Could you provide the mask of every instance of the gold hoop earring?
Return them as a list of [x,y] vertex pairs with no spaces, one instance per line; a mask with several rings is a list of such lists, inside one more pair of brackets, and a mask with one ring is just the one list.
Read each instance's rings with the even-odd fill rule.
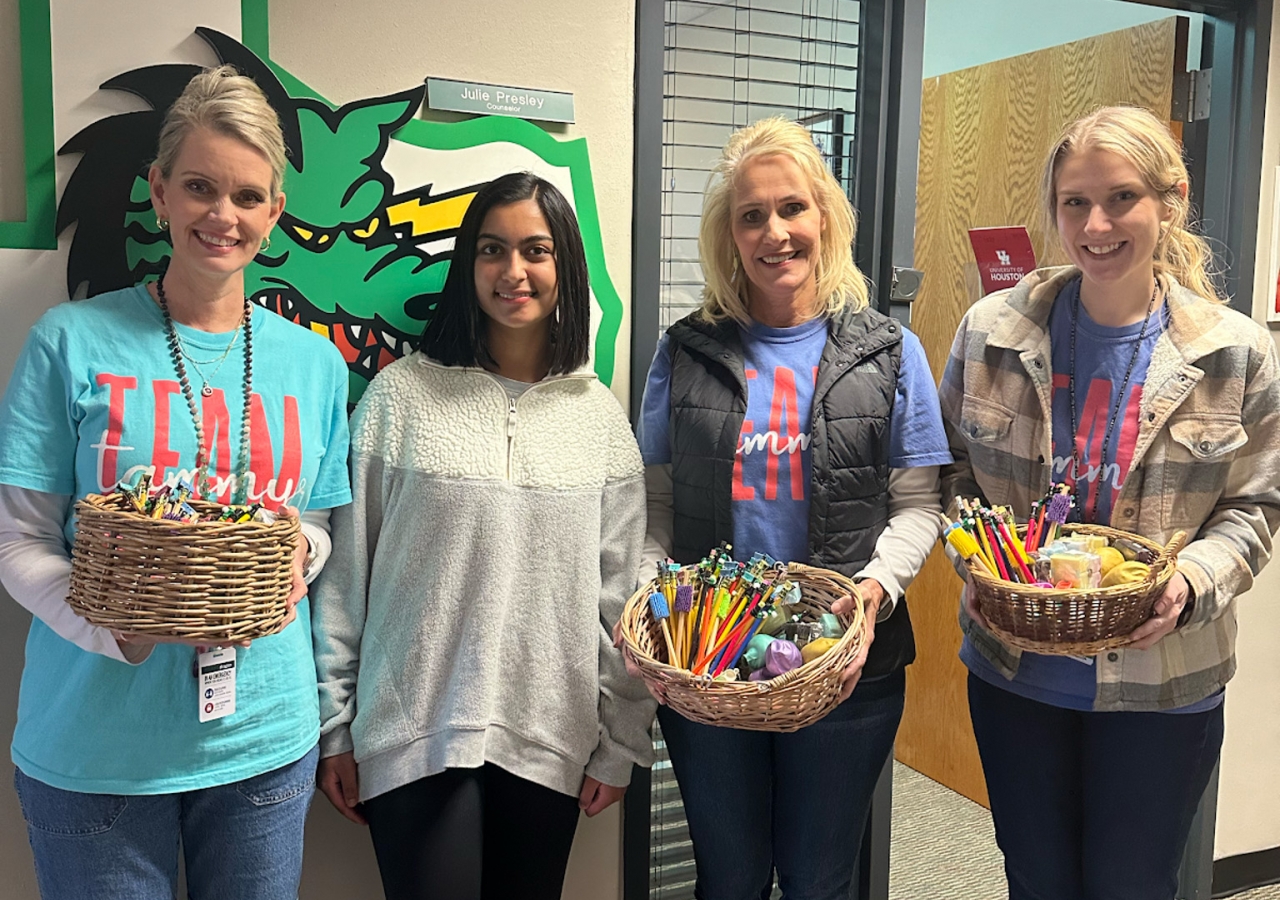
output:
[[170,224],[169,220],[157,214],[156,221],[157,226],[160,231],[165,231],[169,230]]
[[269,235],[264,235],[260,244],[259,251],[260,253],[268,251],[271,246],[271,240]]

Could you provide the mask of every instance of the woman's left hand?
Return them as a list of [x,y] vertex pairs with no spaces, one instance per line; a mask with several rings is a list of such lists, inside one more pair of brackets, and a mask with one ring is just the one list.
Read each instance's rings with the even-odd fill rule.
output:
[[626,791],[626,787],[618,787],[605,784],[590,776],[585,776],[579,799],[579,808],[589,817],[593,817],[614,803],[622,799]]
[[[882,585],[874,579],[865,579],[857,584],[856,594],[861,599],[866,620],[866,639],[858,654],[845,669],[842,676],[841,703],[851,695],[859,680],[868,655],[870,646],[873,641],[877,614],[885,593]],[[832,612],[841,615],[850,611],[854,602],[853,595],[847,595],[836,600],[832,605]]]
[[1180,616],[1190,597],[1190,588],[1183,574],[1175,572],[1161,597],[1157,599],[1153,607],[1152,616],[1129,635],[1130,647],[1141,650],[1149,649],[1165,636],[1175,630]]

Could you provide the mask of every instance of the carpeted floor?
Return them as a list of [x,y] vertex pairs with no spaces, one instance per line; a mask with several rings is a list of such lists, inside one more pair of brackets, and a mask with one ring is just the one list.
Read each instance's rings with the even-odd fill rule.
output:
[[988,810],[898,762],[894,764],[890,856],[889,900],[989,900],[1004,896],[1005,886],[1001,859]]
[[[1006,896],[1001,859],[987,810],[905,766],[895,763],[894,775],[889,900],[996,900]],[[1233,900],[1280,900],[1280,884],[1233,895]]]

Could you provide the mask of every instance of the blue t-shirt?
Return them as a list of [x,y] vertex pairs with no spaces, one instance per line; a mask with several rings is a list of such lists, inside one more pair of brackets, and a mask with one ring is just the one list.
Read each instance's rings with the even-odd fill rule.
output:
[[[1143,322],[1119,327],[1098,326],[1079,302],[1080,280],[1076,278],[1063,287],[1050,312],[1049,325],[1053,372],[1052,408],[1053,414],[1053,449],[1052,480],[1076,487],[1080,519],[1090,523],[1109,524],[1114,503],[1132,464],[1138,436],[1142,394],[1151,357],[1168,312],[1163,305],[1153,312],[1135,357],[1135,343],[1143,331]],[[1075,344],[1076,404],[1077,425],[1071,418],[1071,359],[1073,307],[1077,317]],[[1117,413],[1117,396],[1132,362],[1132,371]],[[1079,486],[1072,454],[1073,441],[1079,458]],[[1116,417],[1107,446],[1102,447],[1113,413]]]
[[[755,552],[765,552],[780,560],[807,562],[811,467],[810,434],[813,396],[819,364],[828,335],[827,318],[818,318],[790,328],[772,328],[756,323],[740,330],[748,391],[747,408],[739,438],[732,479],[734,554],[744,560]],[[901,364],[890,422],[890,468],[943,465],[952,461],[943,429],[936,390],[922,345],[914,334],[904,329]],[[659,342],[647,381],[636,434],[645,465],[668,464],[671,460],[669,435],[670,411],[671,340],[665,333]]]
[[[92,793],[151,794],[200,789],[242,780],[300,759],[318,741],[318,705],[307,602],[302,602],[296,620],[282,632],[237,649],[236,713],[217,721],[199,723],[192,647],[159,643],[146,661],[135,667],[78,648],[35,619],[29,633],[11,758],[27,775],[61,789]],[[79,496],[109,490],[141,468],[169,481],[195,468],[195,428],[177,379],[160,312],[143,287],[137,286],[51,309],[31,329],[0,407],[0,483],[47,493]],[[289,503],[303,510],[330,508],[351,502],[347,464],[347,370],[336,348],[324,338],[255,306],[252,319],[253,356],[249,496],[271,509]],[[215,490],[230,494],[240,440],[243,402],[243,333],[202,398],[195,370],[187,363],[211,450]],[[188,352],[198,360],[218,358],[232,334],[211,334],[177,325]],[[74,519],[64,526],[68,549],[75,538]]]
[[[1056,298],[1048,319],[1053,371],[1052,409],[1053,481],[1077,485],[1071,445],[1074,440],[1079,458],[1078,510],[1084,522],[1109,524],[1114,502],[1131,468],[1138,435],[1142,393],[1153,350],[1164,328],[1168,310],[1163,306],[1153,311],[1135,359],[1135,343],[1143,330],[1143,322],[1115,328],[1096,324],[1079,301],[1081,280],[1076,278],[1063,287]],[[965,640],[960,657],[976,676],[1023,696],[1055,706],[1080,710],[1092,709],[1097,689],[1094,659],[1023,653],[1015,679],[1007,681]],[[1070,391],[1073,306],[1076,314],[1075,364],[1077,425],[1072,421]],[[1103,444],[1120,389],[1132,362],[1132,370],[1107,447]],[[1221,693],[1176,711],[1198,712],[1221,703]]]

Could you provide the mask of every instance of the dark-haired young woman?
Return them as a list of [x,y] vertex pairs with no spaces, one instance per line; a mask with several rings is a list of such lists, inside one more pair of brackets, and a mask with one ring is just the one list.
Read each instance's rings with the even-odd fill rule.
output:
[[653,705],[640,681],[629,679],[609,632],[634,584],[645,528],[645,493],[640,456],[625,416],[611,393],[587,370],[590,306],[585,255],[574,212],[554,186],[526,172],[503,176],[479,191],[463,219],[446,285],[418,352],[390,365],[375,378],[352,418],[353,504],[334,517],[334,553],[317,593],[314,627],[322,716],[320,787],[344,816],[369,824],[387,898],[558,898],[580,809],[593,816],[621,797],[634,763],[648,764]]

